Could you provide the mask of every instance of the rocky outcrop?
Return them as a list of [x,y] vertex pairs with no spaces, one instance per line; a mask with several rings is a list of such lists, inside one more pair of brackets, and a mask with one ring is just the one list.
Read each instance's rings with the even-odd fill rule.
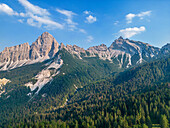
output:
[[2,79],[0,79],[0,89],[2,89],[2,85],[3,86],[5,85],[9,82],[11,81],[5,78]]
[[100,56],[98,57],[104,60],[106,59],[111,60],[110,53],[110,52],[106,45],[104,44],[102,44],[98,46],[94,46],[87,49],[87,53],[88,51],[90,53],[90,57],[93,57],[97,55],[98,56]]
[[68,46],[64,47],[68,52],[74,55],[78,55],[76,56],[80,59],[82,59],[81,56],[81,54],[85,54],[86,52],[84,48],[81,48],[75,45],[71,46],[73,45],[66,45]]
[[58,51],[59,47],[59,44],[52,35],[47,32],[44,32],[36,41],[32,43],[30,53],[30,59],[33,60],[39,58],[46,57],[50,58],[54,56]]
[[[122,65],[124,63],[127,63],[127,67],[131,65],[133,65],[147,61],[153,58],[158,56],[158,54],[160,51],[160,49],[156,47],[154,47],[146,43],[141,42],[139,41],[135,41],[127,39],[122,39],[124,38],[120,37],[118,39],[113,42],[109,48],[108,48],[111,53],[114,53],[114,51],[118,51],[118,55],[122,55],[118,57],[122,59],[120,60],[125,60],[125,62],[121,61]],[[115,55],[111,57],[113,57],[118,56],[115,54]]]
[[31,46],[27,43],[26,43],[19,45],[11,47],[6,47],[0,54],[0,71],[5,70],[11,69],[22,66],[27,64],[31,64],[37,62],[41,62],[47,59],[51,58],[57,53],[59,49],[59,45],[58,43],[52,35],[47,32],[45,32],[34,42],[33,42]]
[[5,78],[1,79],[0,80],[0,98],[2,94],[5,93],[5,88],[4,87],[7,83],[11,82],[11,81]]
[[47,67],[45,68],[36,75],[33,79],[37,80],[36,81],[35,83],[31,82],[25,84],[25,86],[30,87],[30,90],[33,91],[37,88],[39,89],[36,92],[36,94],[38,94],[40,90],[41,90],[43,86],[53,80],[53,77],[59,74],[60,70],[59,70],[63,64],[63,61],[59,55],[58,57],[51,61],[46,64]]
[[6,47],[0,54],[0,70],[7,70],[7,69],[16,67],[18,64],[18,66],[22,66],[25,61],[29,60],[29,55],[30,47],[28,43],[26,43],[12,47]]
[[[139,41],[135,41],[127,39],[123,39],[123,37],[120,37],[112,43],[110,47],[108,47],[104,44],[102,44],[98,46],[94,46],[89,48],[85,51],[85,50],[78,47],[77,49],[73,48],[76,46],[67,45],[67,49],[71,54],[75,54],[81,58],[81,53],[85,54],[84,58],[85,57],[97,57],[97,56],[101,59],[106,60],[106,59],[114,63],[119,63],[120,67],[127,67],[127,68],[132,65],[138,64],[147,61],[151,60],[150,59],[158,57],[158,55],[160,51],[160,49],[156,47],[154,47],[146,43],[141,42]],[[88,53],[90,54],[87,54]]]
[[160,51],[160,54],[163,55],[170,55],[170,43],[168,43],[162,47]]
[[139,41],[135,41],[127,39],[123,39],[123,37],[120,37],[113,42],[110,47],[108,47],[104,44],[98,45],[100,46],[95,46],[91,47],[86,50],[75,45],[66,45],[66,46],[62,43],[59,45],[58,43],[52,35],[47,32],[44,32],[35,42],[34,41],[30,47],[28,43],[26,43],[12,47],[6,48],[0,54],[0,71],[5,70],[7,70],[22,66],[28,64],[36,63],[37,62],[41,62],[47,59],[53,58],[56,53],[60,50],[64,48],[65,49],[70,53],[80,59],[82,59],[82,57],[98,57],[101,59],[105,60],[109,60],[110,62],[117,63],[122,67],[128,67],[132,65],[134,65],[147,61],[149,61],[154,58],[165,55],[169,55],[170,48],[170,44],[165,45],[165,46],[160,49],[156,47],[150,45]]

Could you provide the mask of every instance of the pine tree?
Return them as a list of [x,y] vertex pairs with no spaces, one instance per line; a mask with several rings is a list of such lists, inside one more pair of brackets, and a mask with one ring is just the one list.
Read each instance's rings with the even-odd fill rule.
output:
[[145,123],[144,125],[143,123],[142,128],[148,128],[148,127]]
[[160,122],[161,128],[168,128],[169,125],[166,115],[161,115],[161,116]]
[[147,124],[149,128],[152,128],[152,124],[151,120],[149,116],[147,116],[146,120],[146,124]]

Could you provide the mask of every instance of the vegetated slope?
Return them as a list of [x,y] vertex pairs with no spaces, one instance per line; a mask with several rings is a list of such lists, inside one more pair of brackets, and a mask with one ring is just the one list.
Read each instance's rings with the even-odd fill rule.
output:
[[114,78],[110,78],[105,80],[98,81],[88,85],[80,89],[77,89],[77,91],[65,107],[57,110],[51,111],[46,112],[46,114],[35,114],[26,118],[22,119],[16,119],[12,121],[11,126],[17,125],[13,122],[19,122],[20,127],[45,127],[107,127],[132,127],[143,127],[147,126],[152,127],[152,124],[158,123],[157,124],[161,123],[160,121],[161,115],[165,115],[169,120],[169,113],[168,109],[170,96],[169,91],[170,91],[169,87],[170,77],[169,73],[170,69],[169,65],[170,61],[170,58],[165,58],[167,59],[158,60],[154,62],[136,67],[129,70],[120,74]]
[[[91,94],[102,91],[103,90],[107,90],[109,86],[109,88],[113,87],[115,88],[116,86],[118,92],[122,92],[125,94],[129,94],[131,95],[136,93],[136,94],[147,91],[153,86],[158,84],[170,82],[170,58],[164,58],[166,59],[158,60],[157,60],[151,63],[147,63],[143,65],[136,67],[133,68],[123,72],[113,78],[105,79],[107,80],[98,81],[94,83],[84,87],[83,89],[80,89],[76,95],[72,98],[73,102],[77,101],[83,97],[87,97],[87,94]],[[97,90],[95,89],[96,87],[97,89]],[[74,98],[75,96],[75,100]]]
[[[97,80],[100,80],[116,72],[123,70],[123,69],[118,68],[118,65],[114,65],[114,64],[107,61],[102,60],[96,57],[94,57],[79,59],[75,56],[72,55],[64,49],[63,49],[56,55],[61,55],[61,59],[63,60],[64,64],[63,64],[59,74],[55,77],[54,76],[53,81],[44,86],[37,97],[31,101],[35,103],[30,105],[33,106],[33,111],[41,112],[44,111],[55,108],[59,108],[59,107],[63,106],[67,99],[68,99],[73,96],[77,88],[83,88],[83,86]],[[43,106],[44,110],[41,110]],[[42,96],[45,95],[45,97]]]
[[[13,118],[17,118],[21,117],[25,114],[32,114],[36,112],[40,113],[57,107],[58,108],[63,105],[67,98],[74,94],[76,87],[79,88],[93,81],[102,79],[112,73],[117,72],[123,69],[119,69],[118,66],[113,64],[108,61],[101,60],[96,57],[89,58],[79,59],[75,56],[71,55],[69,52],[63,49],[57,53],[55,57],[42,63],[36,63],[32,65],[28,65],[21,67],[8,71],[0,72],[2,78],[7,78],[11,80],[11,82],[5,86],[6,90],[9,90],[6,95],[5,92],[0,99],[1,108],[0,109],[1,116],[0,121],[3,122],[8,122],[8,119]],[[33,98],[26,94],[30,93],[30,89],[22,85],[30,81],[34,81],[33,77],[44,68],[45,68],[47,63],[56,58],[59,54],[64,63],[60,69],[60,73],[54,77],[52,82],[50,82],[46,85],[40,91],[38,95],[35,95],[36,90],[33,91]]]

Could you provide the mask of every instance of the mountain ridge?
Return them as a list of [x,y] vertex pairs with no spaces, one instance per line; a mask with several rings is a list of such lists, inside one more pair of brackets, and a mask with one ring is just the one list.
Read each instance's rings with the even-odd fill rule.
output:
[[27,43],[22,44],[10,47],[6,47],[1,53],[0,51],[0,71],[8,70],[23,66],[23,65],[32,64],[37,62],[41,62],[48,59],[53,58],[56,53],[63,48],[64,48],[70,53],[74,55],[78,56],[79,59],[82,59],[82,53],[84,57],[94,57],[98,56],[101,59],[106,60],[106,59],[114,63],[118,63],[120,67],[125,67],[127,68],[133,65],[135,65],[149,60],[153,58],[157,58],[160,54],[169,54],[170,45],[166,45],[161,48],[159,48],[152,46],[147,43],[144,43],[140,41],[135,41],[127,39],[123,39],[123,37],[120,37],[117,39],[108,47],[104,44],[101,44],[97,46],[94,46],[90,47],[86,50],[76,45],[66,45],[66,47],[63,43],[59,44],[53,36],[47,32],[44,32],[42,35],[37,38],[35,42],[34,42],[30,45]]

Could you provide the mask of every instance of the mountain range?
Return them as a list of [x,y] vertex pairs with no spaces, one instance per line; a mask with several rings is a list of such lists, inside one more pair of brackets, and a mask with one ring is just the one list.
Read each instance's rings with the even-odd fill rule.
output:
[[91,47],[86,50],[75,45],[66,45],[65,47],[63,43],[59,44],[52,35],[47,32],[45,32],[34,42],[33,42],[31,46],[27,43],[11,47],[7,47],[1,52],[0,53],[0,71],[2,71],[17,68],[15,67],[20,67],[24,65],[31,64],[38,62],[43,62],[43,61],[54,57],[55,54],[62,48],[66,49],[68,52],[79,57],[81,59],[82,56],[90,57],[94,57],[98,56],[101,59],[106,60],[106,59],[110,61],[110,62],[117,63],[122,67],[123,66],[127,68],[134,65],[139,64],[143,62],[146,62],[154,58],[158,58],[161,54],[169,54],[170,44],[168,44],[160,48],[155,47],[143,42],[130,40],[128,39],[122,39],[124,38],[120,37],[117,39],[108,47],[104,44],[98,45],[100,46],[95,46]]
[[136,126],[142,126],[145,124],[150,125],[147,120],[152,120],[153,123],[160,122],[159,117],[164,113],[169,119],[169,112],[167,111],[170,73],[169,59],[170,53],[170,44],[168,43],[161,48],[155,47],[143,42],[126,39],[120,37],[117,39],[108,47],[104,44],[98,46],[94,46],[87,49],[82,48],[75,45],[64,45],[63,43],[59,44],[52,35],[45,31],[37,40],[30,45],[27,43],[11,47],[6,47],[0,54],[0,123],[0,127],[8,127],[8,122],[11,127],[41,127],[41,125],[48,125],[45,127],[76,127],[77,125],[80,127],[88,127],[92,126],[99,127],[126,127],[123,125]]

